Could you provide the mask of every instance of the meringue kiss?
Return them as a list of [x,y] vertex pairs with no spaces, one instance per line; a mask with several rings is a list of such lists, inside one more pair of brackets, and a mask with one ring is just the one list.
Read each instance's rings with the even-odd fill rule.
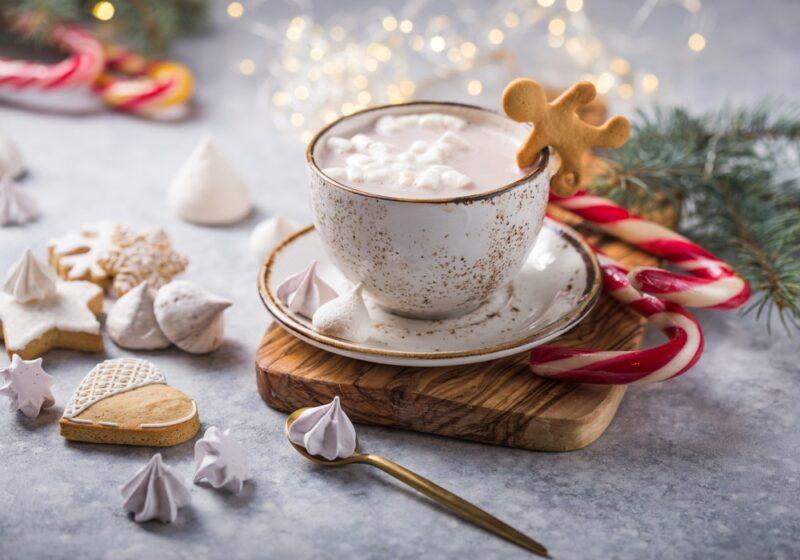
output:
[[18,178],[25,172],[25,166],[21,153],[16,143],[7,136],[0,134],[0,177]]
[[262,262],[274,247],[287,237],[299,229],[298,225],[284,217],[280,215],[277,215],[262,221],[254,228],[250,236],[250,248],[254,255]]
[[246,185],[238,173],[227,160],[210,137],[205,137],[195,149],[173,179],[168,192],[168,204],[180,217],[191,222],[208,225],[222,225],[235,223],[246,217],[252,209],[251,197]]
[[331,403],[307,409],[290,425],[288,433],[290,441],[295,444],[304,447],[309,454],[320,456],[328,460],[350,457],[354,454],[356,447],[356,435],[354,426],[341,407],[340,400],[337,395]]
[[292,275],[285,279],[278,287],[276,294],[279,300],[291,311],[311,319],[319,307],[337,297],[337,292],[316,274],[317,261],[313,261],[304,271]]
[[325,335],[355,342],[363,342],[369,338],[371,330],[371,320],[362,296],[363,286],[360,282],[349,291],[319,307],[313,316],[312,323],[314,330]]
[[148,350],[166,348],[171,344],[169,339],[165,336],[158,324],[154,312],[154,291],[147,283],[143,282],[119,298],[113,305],[106,318],[106,327],[110,337],[118,345],[122,348]]
[[44,300],[56,292],[56,274],[52,267],[39,261],[28,248],[23,255],[12,267],[9,271],[2,289],[21,303]]
[[160,288],[157,293],[154,302],[154,313],[159,326],[169,340],[184,351],[200,354],[214,351],[221,345],[224,339],[223,311],[233,304],[210,293],[198,285],[185,281],[173,281]]
[[56,402],[50,389],[54,382],[53,377],[46,373],[41,365],[42,358],[31,360],[24,360],[14,353],[10,366],[0,370],[0,380],[5,381],[4,385],[0,387],[0,393],[8,397],[10,411],[18,411],[30,418],[37,417],[42,409],[50,407]]
[[0,176],[0,226],[13,225],[21,225],[34,220],[40,216],[40,211],[37,203],[9,178]]
[[122,495],[125,500],[123,506],[126,511],[133,513],[135,522],[142,522],[155,519],[165,523],[176,521],[178,509],[189,504],[191,500],[190,494],[182,478],[172,469],[164,464],[160,453],[156,453],[145,466],[138,470],[130,480],[125,483],[121,489]]
[[241,444],[232,437],[229,429],[223,431],[213,426],[208,428],[201,439],[196,442],[194,450],[195,466],[194,483],[205,482],[217,489],[221,488],[238,495],[242,490],[244,482],[252,477],[245,452]]

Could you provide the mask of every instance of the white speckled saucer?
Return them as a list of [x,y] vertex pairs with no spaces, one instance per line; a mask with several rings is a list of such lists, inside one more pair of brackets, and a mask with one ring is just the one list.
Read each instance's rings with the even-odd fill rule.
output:
[[319,348],[349,357],[379,363],[407,366],[448,366],[486,361],[519,353],[544,343],[567,331],[580,321],[595,304],[600,294],[601,276],[595,256],[579,235],[570,228],[547,218],[536,244],[523,268],[511,284],[500,290],[474,312],[460,317],[433,321],[404,318],[384,311],[365,293],[366,304],[373,321],[373,335],[365,343],[355,343],[322,335],[313,330],[310,320],[288,311],[275,295],[276,288],[286,277],[303,269],[314,259],[318,262],[317,273],[341,294],[351,284],[329,260],[317,232],[311,225],[288,238],[272,252],[262,269],[259,278],[259,292],[267,308],[281,326],[291,334]]

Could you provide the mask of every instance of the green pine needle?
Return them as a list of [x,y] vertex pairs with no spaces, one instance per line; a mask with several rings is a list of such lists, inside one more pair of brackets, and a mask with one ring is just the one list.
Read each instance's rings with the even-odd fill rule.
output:
[[46,42],[49,27],[58,23],[79,23],[83,25],[92,26],[119,41],[146,52],[153,53],[162,53],[166,51],[171,40],[183,34],[202,28],[206,23],[209,0],[112,0],[115,10],[114,18],[107,22],[99,22],[90,14],[95,1],[79,0],[0,0],[0,20],[9,19],[24,14],[35,14],[40,17],[40,25],[31,32],[31,39],[38,42]]
[[623,204],[645,210],[669,204],[682,216],[681,231],[727,261],[752,284],[754,295],[745,312],[755,312],[770,327],[775,319],[790,333],[800,327],[800,154],[800,105],[768,100],[754,107],[742,108],[727,107],[704,116],[693,116],[681,108],[667,110],[659,108],[638,113],[632,137],[622,149],[606,154],[611,170],[595,180],[594,189]]

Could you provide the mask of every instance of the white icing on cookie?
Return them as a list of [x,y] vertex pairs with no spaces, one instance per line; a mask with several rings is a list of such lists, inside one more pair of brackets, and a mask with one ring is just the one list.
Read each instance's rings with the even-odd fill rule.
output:
[[223,311],[232,305],[230,302],[214,295],[197,285],[186,281],[174,281],[162,287],[157,293],[154,302],[154,312],[158,323],[167,338],[182,350],[192,353],[207,353],[217,349],[224,341],[224,330]]
[[9,294],[0,292],[0,319],[6,335],[5,344],[7,349],[22,349],[51,330],[91,334],[95,335],[100,333],[100,324],[88,306],[89,302],[102,293],[102,288],[89,282],[66,282],[58,280],[56,284],[56,293],[45,300],[22,303]]
[[34,220],[39,217],[41,213],[38,205],[34,199],[27,194],[8,177],[0,177],[0,226],[13,225],[21,225]]
[[230,224],[239,221],[248,215],[252,208],[250,193],[240,176],[219,150],[210,137],[206,137],[199,144],[173,179],[168,192],[168,205],[183,219],[193,222],[212,225]]
[[152,288],[157,289],[169,282],[172,278],[186,269],[188,261],[184,256],[172,249],[168,235],[160,228],[134,234],[123,230],[116,230],[112,237],[114,247],[100,259],[100,264],[114,279],[112,285],[114,293],[118,298],[143,282],[147,282]]
[[107,221],[83,225],[78,232],[70,232],[61,237],[52,239],[48,243],[48,251],[51,257],[51,262],[57,260],[59,267],[66,271],[66,278],[70,280],[90,279],[94,281],[104,280],[108,277],[108,273],[100,264],[101,258],[114,247],[114,236],[126,230],[118,224]]
[[0,177],[16,178],[22,175],[25,171],[25,167],[21,152],[15,142],[10,138],[4,135],[0,134]]
[[23,255],[9,270],[2,290],[13,297],[16,301],[24,303],[44,300],[55,294],[57,277],[55,271],[49,266],[36,259],[31,250],[27,249]]
[[164,464],[160,453],[156,453],[145,466],[138,470],[130,480],[124,484],[121,490],[122,495],[125,500],[123,506],[126,511],[133,513],[135,522],[142,522],[155,519],[165,523],[174,521],[177,517],[177,510],[190,503],[191,497],[184,481],[174,470]]
[[154,312],[154,292],[146,283],[142,283],[118,299],[111,308],[106,319],[106,328],[113,341],[123,348],[147,350],[165,348],[171,344],[158,325]]
[[108,360],[96,365],[82,381],[65,408],[63,417],[75,421],[80,421],[74,417],[94,404],[108,397],[148,385],[161,383],[166,385],[166,379],[151,362],[145,360],[129,358]]
[[287,306],[289,310],[311,319],[318,308],[329,301],[337,297],[337,292],[316,274],[317,261],[312,261],[310,265],[303,271],[289,276],[278,286],[276,295],[279,301]]
[[47,408],[56,403],[50,387],[54,384],[54,378],[45,372],[41,365],[43,359],[25,360],[21,359],[18,355],[14,354],[10,365],[0,371],[0,377],[6,382],[0,389],[0,393],[8,397],[11,411],[20,411],[26,416],[32,418],[38,416],[42,408]]
[[195,466],[194,483],[207,482],[214,488],[223,488],[235,494],[240,494],[244,482],[252,477],[244,449],[239,442],[232,437],[229,429],[224,431],[212,426],[207,429],[202,438],[196,442],[194,450]]

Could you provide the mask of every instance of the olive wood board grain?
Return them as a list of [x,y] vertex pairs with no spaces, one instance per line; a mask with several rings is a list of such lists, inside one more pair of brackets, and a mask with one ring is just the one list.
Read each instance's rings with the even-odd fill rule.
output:
[[[337,394],[345,410],[354,421],[520,448],[544,451],[569,451],[588,446],[604,432],[614,417],[625,392],[625,387],[560,382],[537,377],[530,370],[527,363],[528,352],[494,361],[460,366],[425,368],[376,364],[336,355],[306,344],[274,324],[264,336],[256,356],[257,389],[268,406],[285,412],[329,402]],[[568,333],[557,339],[556,343],[602,349],[634,349],[641,346],[645,321],[604,294],[586,319]],[[611,256],[630,266],[637,264],[657,264],[653,258],[619,241],[589,235],[590,241]],[[552,207],[549,211],[559,218],[577,225],[575,220]]]

